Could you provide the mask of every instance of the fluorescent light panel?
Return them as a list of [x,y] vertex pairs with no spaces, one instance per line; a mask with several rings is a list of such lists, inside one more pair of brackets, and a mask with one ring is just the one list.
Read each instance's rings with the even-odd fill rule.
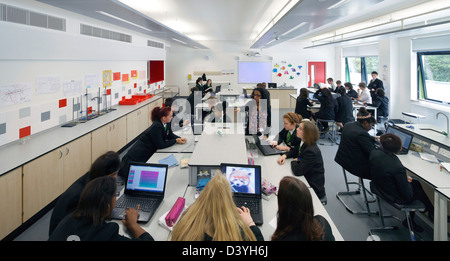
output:
[[303,22],[298,25],[294,27],[288,31],[280,35],[283,36],[284,36],[301,27],[307,24],[307,22]]
[[349,0],[342,0],[340,1],[335,4],[334,4],[326,9],[330,9],[328,10],[333,9],[337,8],[342,5]]
[[115,19],[129,24],[140,28],[151,32],[152,30],[149,29],[144,27],[131,22],[121,18],[105,12],[103,11],[96,11],[96,12],[101,14]]
[[186,45],[187,43],[175,38],[173,38],[171,39],[175,41]]

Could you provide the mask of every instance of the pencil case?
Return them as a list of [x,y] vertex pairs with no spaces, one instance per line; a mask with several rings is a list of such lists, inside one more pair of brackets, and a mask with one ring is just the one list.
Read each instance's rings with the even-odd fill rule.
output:
[[265,179],[263,179],[262,186],[262,192],[266,195],[268,196],[276,192],[277,188]]
[[166,214],[165,221],[167,226],[171,227],[175,224],[183,210],[185,205],[185,198],[179,197],[178,198],[173,206],[167,215]]

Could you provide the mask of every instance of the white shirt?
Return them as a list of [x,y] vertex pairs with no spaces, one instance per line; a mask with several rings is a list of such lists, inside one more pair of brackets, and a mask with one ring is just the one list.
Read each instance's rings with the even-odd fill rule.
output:
[[370,104],[372,103],[372,99],[369,91],[368,88],[365,88],[363,92],[362,90],[359,95],[359,98],[360,102],[365,102]]

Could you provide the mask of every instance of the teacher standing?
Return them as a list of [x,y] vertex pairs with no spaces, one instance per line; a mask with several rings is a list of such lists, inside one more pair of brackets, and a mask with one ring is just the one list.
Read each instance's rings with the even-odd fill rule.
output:
[[129,164],[131,162],[147,162],[150,157],[159,149],[163,149],[171,146],[176,143],[183,144],[186,142],[186,138],[182,138],[174,134],[171,128],[171,121],[173,117],[173,113],[170,107],[161,107],[157,106],[152,110],[151,115],[152,124],[139,138],[136,142],[129,150],[122,160],[123,164],[119,172],[119,176],[126,178]]

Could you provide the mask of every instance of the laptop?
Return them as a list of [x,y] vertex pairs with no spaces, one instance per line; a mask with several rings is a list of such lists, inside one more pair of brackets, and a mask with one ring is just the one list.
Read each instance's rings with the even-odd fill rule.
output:
[[264,156],[275,155],[280,155],[284,153],[285,153],[285,151],[279,150],[269,144],[267,140],[264,140],[261,142],[258,135],[252,135],[255,141],[255,143],[256,145],[263,154]]
[[217,85],[215,89],[215,93],[219,93],[221,90],[221,85]]
[[233,199],[237,207],[245,206],[250,209],[250,213],[255,224],[259,226],[263,224],[263,220],[261,186],[261,166],[257,165],[250,165],[227,163],[221,163],[221,172],[226,176],[230,183],[233,195]]
[[413,135],[406,132],[394,126],[389,125],[387,128],[386,133],[391,133],[396,135],[401,139],[402,143],[402,148],[398,154],[401,155],[408,154],[410,145],[411,145],[413,139]]
[[126,214],[125,212],[127,208],[135,208],[136,210],[138,203],[140,206],[138,222],[148,222],[152,217],[163,200],[165,191],[168,169],[168,165],[164,164],[130,162],[128,174],[123,195],[118,198],[111,215],[111,219],[125,219]]

